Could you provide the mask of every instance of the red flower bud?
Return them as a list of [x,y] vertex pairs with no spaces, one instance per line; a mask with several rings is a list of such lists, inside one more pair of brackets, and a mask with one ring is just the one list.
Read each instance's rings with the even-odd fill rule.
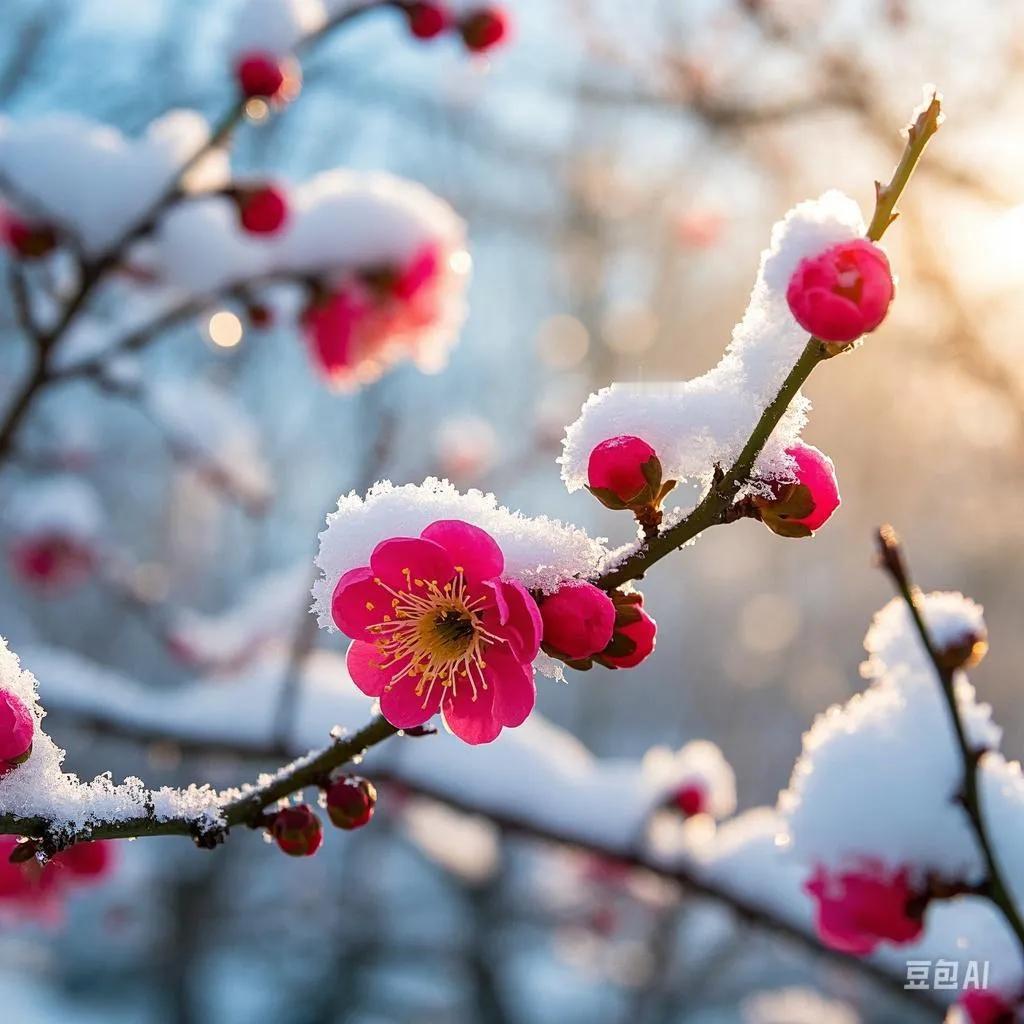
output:
[[236,65],[236,77],[242,93],[248,98],[276,99],[283,92],[289,76],[285,65],[269,53],[251,53],[243,56]]
[[0,237],[7,248],[22,259],[35,259],[43,257],[55,249],[57,245],[56,231],[49,225],[28,222],[9,209],[0,208]]
[[49,595],[56,595],[67,591],[84,582],[91,575],[96,563],[96,554],[92,547],[73,537],[60,534],[46,534],[18,539],[11,545],[10,554],[12,570],[22,582]]
[[506,11],[498,6],[479,10],[465,17],[459,24],[459,30],[468,49],[475,52],[485,52],[506,39],[510,29],[509,19]]
[[754,502],[766,526],[781,536],[794,537],[808,537],[824,525],[841,503],[834,466],[831,460],[816,448],[800,441],[786,451],[796,462],[796,482],[791,484],[782,483],[772,484],[774,498],[755,497]]
[[239,190],[237,200],[241,225],[247,232],[255,234],[274,234],[281,230],[288,218],[288,205],[286,193],[272,184],[259,187]]
[[275,816],[271,825],[271,834],[281,850],[292,857],[311,856],[316,853],[322,842],[323,835],[320,820],[307,803],[282,808]]
[[413,36],[422,40],[428,40],[436,37],[449,28],[451,21],[448,11],[440,4],[415,0],[404,6],[410,30]]
[[613,635],[610,643],[595,659],[608,668],[614,669],[635,667],[647,658],[655,650],[657,627],[655,621],[643,610],[643,595],[637,592],[626,594],[616,591],[610,595],[616,609],[616,617]]
[[697,783],[688,783],[676,791],[671,798],[673,804],[684,816],[691,817],[707,810],[707,795],[703,787]]
[[358,777],[343,777],[332,782],[326,789],[326,804],[328,814],[333,825],[344,830],[354,830],[365,826],[373,816],[377,799],[377,792],[373,783],[366,779]]
[[885,317],[894,293],[894,285],[888,260],[882,250],[867,240],[860,239],[836,245],[815,257],[801,260],[788,285],[787,300],[794,317],[805,330],[826,342],[848,343],[877,328]]
[[543,625],[543,645],[554,655],[569,660],[585,659],[602,652],[611,640],[615,623],[616,611],[609,595],[589,582],[579,581],[565,584],[558,591],[538,601]]
[[588,463],[588,488],[606,507],[620,510],[626,508],[636,509],[652,505],[656,506],[675,483],[662,484],[662,467],[654,449],[640,437],[621,435],[600,442],[591,452]]
[[34,735],[34,719],[32,713],[19,697],[7,690],[0,690],[0,778],[28,759],[31,754]]
[[263,303],[253,302],[247,306],[246,313],[251,326],[258,329],[263,329],[272,326],[274,322],[274,312],[272,307]]

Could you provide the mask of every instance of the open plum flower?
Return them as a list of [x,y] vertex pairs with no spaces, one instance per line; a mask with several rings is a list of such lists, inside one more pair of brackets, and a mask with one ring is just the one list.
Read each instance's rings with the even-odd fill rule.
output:
[[372,552],[369,565],[350,570],[339,579],[332,598],[332,614],[337,627],[353,639],[346,662],[352,679],[364,693],[380,698],[381,714],[395,727],[410,728],[423,724],[440,710],[450,731],[471,745],[493,741],[504,727],[520,726],[533,709],[536,695],[532,665],[540,646],[542,623],[537,605],[521,582],[501,578],[505,559],[499,546],[486,531],[460,520],[440,520],[426,527],[418,537],[396,537],[380,542]]

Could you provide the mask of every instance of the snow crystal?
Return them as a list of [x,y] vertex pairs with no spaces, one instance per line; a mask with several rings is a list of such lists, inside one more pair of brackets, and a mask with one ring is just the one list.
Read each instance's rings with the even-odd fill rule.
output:
[[321,0],[247,0],[241,6],[232,25],[232,52],[237,58],[252,53],[263,53],[279,58],[290,54],[302,39],[322,27],[326,18],[325,8]]
[[340,498],[337,511],[327,516],[327,529],[320,534],[320,549],[315,563],[322,574],[313,587],[314,607],[322,627],[334,630],[330,603],[337,580],[348,570],[366,564],[377,543],[394,536],[417,536],[428,524],[441,519],[460,519],[486,530],[500,546],[505,556],[505,577],[521,580],[525,586],[549,592],[565,580],[576,576],[591,577],[596,573],[604,549],[582,530],[545,517],[528,517],[498,505],[495,496],[475,490],[461,493],[446,480],[429,478],[422,484],[393,485],[388,480],[377,484],[362,498],[354,492]]
[[[870,659],[862,666],[863,675],[876,679],[895,666],[906,666],[922,672],[932,671],[931,662],[915,627],[905,599],[895,596],[873,619],[863,643]],[[971,635],[979,636],[986,633],[982,607],[959,592],[932,592],[923,597],[924,618],[934,642],[939,649],[951,646]]]
[[181,166],[200,150],[209,137],[209,126],[199,113],[177,109],[152,122],[140,139],[129,139],[114,128],[71,114],[54,114],[21,122],[0,118],[0,178],[9,182],[16,194],[9,198],[16,206],[19,197],[28,197],[36,208],[26,212],[36,214],[45,212],[59,224],[70,229],[90,255],[104,251],[138,222],[176,178]]
[[64,474],[22,484],[12,493],[3,510],[3,523],[12,534],[23,537],[51,535],[55,534],[86,542],[94,541],[101,534],[104,518],[99,498],[91,484],[76,476]]
[[665,799],[685,785],[697,783],[706,795],[708,813],[717,818],[724,818],[734,813],[736,806],[735,776],[731,766],[717,746],[709,740],[691,741],[676,752],[664,747],[655,747],[648,751],[642,762],[642,771],[650,786]]
[[[791,316],[785,296],[788,280],[801,259],[864,234],[865,226],[858,204],[839,192],[829,191],[816,200],[799,203],[773,229],[769,248],[764,253],[747,309],[720,363],[702,376],[683,382],[613,384],[590,396],[576,422],[567,428],[561,461],[563,481],[571,492],[586,485],[589,454],[599,442],[616,435],[637,435],[655,447],[667,478],[708,482],[716,464],[726,467],[735,462],[765,407],[770,403],[807,342],[807,335]],[[807,419],[809,402],[799,394],[782,418],[757,461],[760,473],[791,479],[793,466],[784,449],[796,440]]]

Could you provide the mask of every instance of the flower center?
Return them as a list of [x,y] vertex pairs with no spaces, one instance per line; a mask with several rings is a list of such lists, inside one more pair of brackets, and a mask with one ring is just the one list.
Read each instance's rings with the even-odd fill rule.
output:
[[408,569],[404,569],[405,589],[395,589],[377,578],[373,581],[390,595],[390,613],[368,628],[376,635],[375,643],[383,670],[400,666],[385,688],[389,690],[407,676],[416,683],[416,696],[423,696],[425,707],[435,684],[451,688],[453,695],[460,684],[469,684],[475,701],[479,689],[486,689],[484,653],[487,647],[500,638],[489,632],[482,623],[484,596],[472,597],[468,591],[462,569],[457,567],[456,577],[442,587],[434,580],[415,578]]

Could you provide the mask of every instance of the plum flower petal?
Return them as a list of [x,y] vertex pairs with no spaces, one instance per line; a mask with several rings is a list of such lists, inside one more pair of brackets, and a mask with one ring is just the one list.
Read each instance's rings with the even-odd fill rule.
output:
[[440,545],[448,551],[462,569],[468,582],[475,582],[493,579],[501,575],[504,568],[504,557],[499,546],[485,531],[468,523],[457,520],[441,520],[432,524],[422,531],[421,537]]
[[373,571],[368,567],[359,567],[344,574],[339,580],[332,599],[332,615],[346,634],[358,640],[370,642],[374,639],[373,634],[367,627],[379,620],[381,595],[379,588],[373,581]]
[[442,581],[449,581],[455,573],[454,563],[446,549],[428,539],[398,537],[383,541],[373,551],[370,558],[370,567],[375,575],[390,587],[401,588],[414,579]]

